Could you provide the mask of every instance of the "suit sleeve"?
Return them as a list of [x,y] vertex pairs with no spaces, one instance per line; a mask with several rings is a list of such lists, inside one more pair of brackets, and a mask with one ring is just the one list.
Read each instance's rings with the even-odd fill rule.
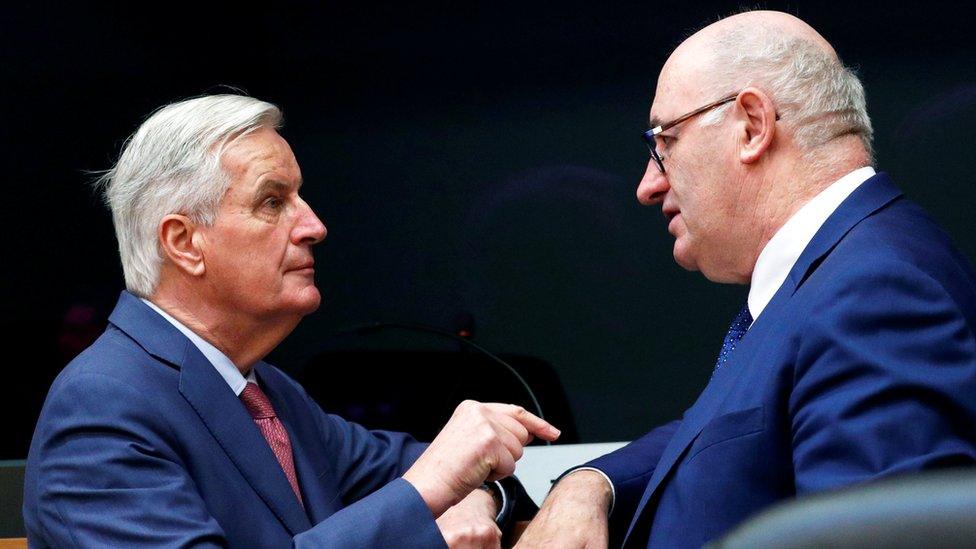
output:
[[225,547],[224,533],[208,511],[184,465],[162,435],[168,429],[152,412],[153,408],[144,395],[112,377],[87,373],[66,380],[50,395],[36,437],[41,441],[44,458],[36,463],[36,471],[26,478],[28,498],[36,498],[36,514],[26,515],[28,531],[39,536],[52,547]]
[[315,417],[322,441],[333,458],[328,465],[338,480],[338,490],[345,507],[295,538],[295,547],[446,547],[445,542],[428,507],[415,488],[401,477],[428,446],[403,433],[368,429],[325,412],[295,383]]
[[889,475],[973,463],[976,452],[976,416],[976,354],[972,329],[961,307],[943,285],[913,265],[891,261],[888,265],[871,264],[851,267],[845,278],[857,282],[820,296],[807,318],[798,350],[790,401],[794,467],[797,493],[828,489]]
[[605,473],[612,483],[614,492],[613,510],[610,517],[610,526],[611,532],[626,530],[647,485],[666,446],[680,425],[680,421],[674,421],[654,429],[642,437],[619,449],[585,464],[586,467],[592,467]]
[[295,548],[333,547],[338,548],[383,547],[411,547],[426,548],[447,547],[445,542],[428,508],[418,492],[404,479],[395,479],[375,492],[335,513],[309,530],[295,537]]

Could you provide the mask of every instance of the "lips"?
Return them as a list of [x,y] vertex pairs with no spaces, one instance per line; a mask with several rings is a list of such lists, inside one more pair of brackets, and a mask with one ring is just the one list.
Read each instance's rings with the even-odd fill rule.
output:
[[674,229],[675,221],[681,214],[680,209],[670,204],[664,204],[662,207],[662,213],[667,221],[668,223],[668,232],[676,236]]
[[314,260],[309,260],[300,264],[288,270],[291,271],[299,271],[309,269],[314,269]]
[[681,213],[679,208],[672,204],[665,203],[662,207],[662,212],[668,223]]

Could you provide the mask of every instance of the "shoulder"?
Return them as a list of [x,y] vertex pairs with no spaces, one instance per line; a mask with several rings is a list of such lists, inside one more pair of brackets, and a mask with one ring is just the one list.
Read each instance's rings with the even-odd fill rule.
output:
[[867,268],[874,264],[876,270],[893,265],[912,266],[904,270],[922,273],[944,285],[967,281],[971,291],[974,278],[972,265],[958,249],[938,224],[914,202],[902,197],[867,217],[849,232],[838,244],[834,253],[830,254],[850,263],[862,263]]
[[48,392],[38,423],[38,435],[48,428],[64,429],[69,425],[79,426],[87,422],[111,424],[139,421],[152,423],[165,417],[166,402],[178,395],[179,369],[153,357],[122,332],[110,325],[98,340],[69,363],[56,378]]
[[[919,306],[924,308],[945,307],[956,310],[971,327],[976,321],[976,281],[971,264],[958,250],[943,230],[916,205],[907,199],[900,199],[864,219],[844,236],[796,291],[815,307],[836,313],[844,313],[846,305],[856,310],[878,308],[882,314],[886,306],[894,310],[905,307]],[[814,315],[809,319],[816,320],[820,315]]]
[[97,340],[65,366],[52,385],[52,390],[66,384],[75,384],[92,376],[114,379],[120,385],[131,385],[137,388],[158,386],[159,378],[179,379],[179,369],[158,359],[150,354],[137,343],[123,332],[110,324]]
[[864,219],[847,233],[811,272],[790,298],[788,329],[795,336],[798,368],[805,364],[864,362],[865,353],[878,357],[887,356],[889,365],[915,358],[922,361],[949,360],[938,355],[937,349],[958,354],[952,361],[972,362],[976,353],[976,279],[968,261],[960,254],[946,234],[917,206],[905,199],[900,199]]

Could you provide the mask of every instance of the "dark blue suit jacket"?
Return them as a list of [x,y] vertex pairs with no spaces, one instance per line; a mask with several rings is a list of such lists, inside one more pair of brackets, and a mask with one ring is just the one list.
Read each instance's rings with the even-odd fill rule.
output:
[[31,547],[179,547],[190,546],[275,547],[441,547],[445,544],[424,501],[410,484],[399,478],[426,447],[403,434],[368,430],[323,412],[296,383],[274,367],[259,362],[255,374],[289,433],[305,510],[300,505],[269,446],[230,387],[193,344],[172,325],[131,294],[123,293],[103,336],[67,366],[52,385],[38,422],[27,461],[24,514]]
[[945,234],[915,205],[903,198],[884,173],[867,180],[832,214],[805,249],[782,286],[731,355],[683,418],[589,464],[609,474],[618,494],[610,525],[616,540],[626,533],[626,547],[699,547],[770,504],[797,495],[929,468],[972,463],[976,457],[976,283],[970,264],[954,248]]

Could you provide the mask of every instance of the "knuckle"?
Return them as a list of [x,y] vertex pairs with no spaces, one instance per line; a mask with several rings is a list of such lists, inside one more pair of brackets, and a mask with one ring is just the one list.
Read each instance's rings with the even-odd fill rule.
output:
[[507,477],[513,474],[515,470],[515,462],[511,460],[505,460],[505,461],[498,463],[494,469],[502,478]]
[[500,540],[501,534],[500,530],[493,524],[484,523],[480,524],[475,535],[475,539],[490,541],[495,541]]
[[485,462],[489,469],[490,470],[495,470],[499,465],[499,461],[496,455],[490,453],[486,455]]
[[490,446],[486,445],[478,448],[477,455],[481,457],[492,469],[496,466],[499,460],[496,452],[495,452]]

